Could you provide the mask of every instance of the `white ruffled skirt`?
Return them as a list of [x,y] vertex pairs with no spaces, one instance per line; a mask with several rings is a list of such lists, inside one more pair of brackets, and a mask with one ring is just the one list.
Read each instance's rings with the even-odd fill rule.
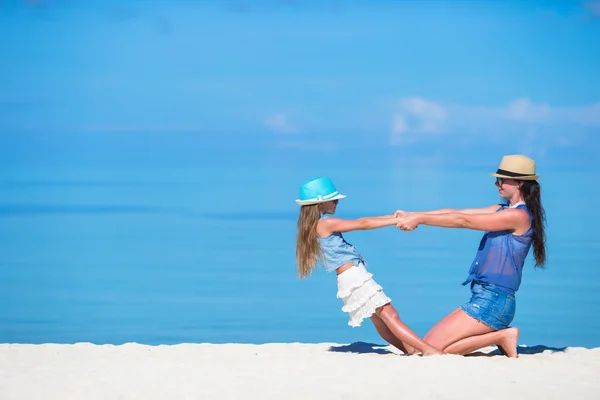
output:
[[392,301],[383,291],[381,286],[372,279],[372,274],[367,271],[364,265],[361,262],[358,266],[354,266],[337,276],[337,284],[338,288],[337,297],[343,300],[344,305],[342,311],[349,313],[349,320],[348,325],[355,327],[361,326],[362,322],[365,318],[369,318],[375,313],[376,309]]

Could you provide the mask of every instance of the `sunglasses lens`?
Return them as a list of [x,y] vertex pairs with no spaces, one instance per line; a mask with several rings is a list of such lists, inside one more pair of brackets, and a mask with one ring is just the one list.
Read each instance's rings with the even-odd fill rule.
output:
[[496,182],[498,185],[502,185],[502,181],[503,182],[502,178],[496,178]]

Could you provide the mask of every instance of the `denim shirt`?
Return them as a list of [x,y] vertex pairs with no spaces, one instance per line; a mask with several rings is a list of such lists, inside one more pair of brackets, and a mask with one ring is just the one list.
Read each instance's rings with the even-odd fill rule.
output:
[[[322,251],[323,260],[318,259],[318,264],[322,265],[326,272],[333,272],[343,265],[349,262],[353,262],[355,266],[362,262],[366,266],[366,263],[356,248],[345,240],[340,232],[333,232],[329,237],[318,237]],[[327,214],[320,217],[320,219],[328,218]]]
[[[482,238],[474,260],[470,267],[469,274],[463,285],[471,282],[495,285],[500,289],[508,293],[513,294],[518,290],[522,279],[522,269],[533,239],[533,230],[531,226],[523,235],[515,235],[507,231],[486,232]],[[524,203],[520,202],[511,207],[525,210],[532,221],[532,215]],[[506,209],[508,205],[501,205],[496,212]]]

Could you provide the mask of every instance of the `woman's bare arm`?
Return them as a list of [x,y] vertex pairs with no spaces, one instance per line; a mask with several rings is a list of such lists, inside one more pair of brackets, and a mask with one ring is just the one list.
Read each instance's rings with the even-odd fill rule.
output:
[[413,230],[419,225],[425,225],[452,228],[463,228],[486,231],[498,231],[507,230],[515,232],[527,231],[530,223],[528,215],[525,211],[518,209],[508,209],[496,213],[474,214],[470,214],[459,212],[454,212],[439,214],[413,213],[402,219],[396,226],[404,230]]
[[[438,214],[454,213],[475,214],[482,214],[493,213],[497,211],[500,206],[499,204],[495,204],[490,206],[481,208],[468,208],[462,209],[446,208],[434,210],[419,212],[417,213],[433,215]],[[414,212],[408,212],[399,210],[393,215],[398,216],[406,216]]]

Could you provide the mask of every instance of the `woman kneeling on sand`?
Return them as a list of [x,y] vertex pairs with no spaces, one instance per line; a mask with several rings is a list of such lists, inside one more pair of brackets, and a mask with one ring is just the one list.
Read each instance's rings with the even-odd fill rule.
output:
[[545,260],[545,214],[541,201],[540,189],[533,159],[520,155],[504,156],[498,170],[490,175],[497,178],[495,183],[501,196],[508,203],[481,208],[457,210],[446,209],[424,212],[411,212],[397,211],[395,215],[403,218],[396,226],[402,230],[411,231],[421,224],[449,228],[465,228],[485,231],[464,285],[471,283],[471,300],[455,310],[438,322],[423,339],[430,345],[447,353],[458,354],[467,354],[481,348],[495,344],[503,354],[509,357],[517,357],[518,328],[509,326],[515,316],[516,304],[515,295],[521,283],[523,266],[532,244],[536,267],[543,267]]

